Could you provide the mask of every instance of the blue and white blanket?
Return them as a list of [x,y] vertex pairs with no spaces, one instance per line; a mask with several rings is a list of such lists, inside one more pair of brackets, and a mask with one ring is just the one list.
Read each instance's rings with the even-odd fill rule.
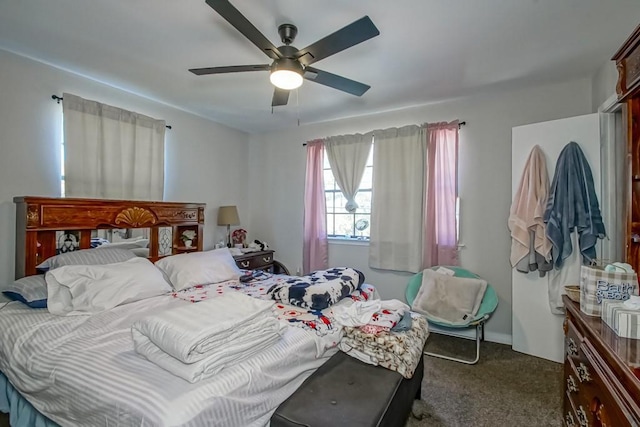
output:
[[338,267],[325,270],[319,270],[305,276],[297,277],[292,277],[287,280],[275,284],[266,292],[272,299],[282,303],[315,310],[323,310],[348,296],[364,282],[364,274],[352,268]]

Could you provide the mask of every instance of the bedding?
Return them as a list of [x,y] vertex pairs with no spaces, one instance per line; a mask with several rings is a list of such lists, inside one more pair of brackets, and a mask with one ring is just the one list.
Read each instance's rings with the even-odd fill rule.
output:
[[372,365],[379,365],[391,370],[396,371],[406,378],[411,378],[422,357],[424,345],[429,334],[426,319],[415,313],[412,317],[412,326],[407,332],[390,332],[386,331],[375,334],[368,333],[359,327],[345,327],[343,337],[339,344],[340,350],[355,358]]
[[12,300],[19,301],[32,308],[47,308],[47,287],[44,275],[36,275],[22,278],[17,280],[11,285],[7,287],[3,290],[3,294]]
[[143,358],[135,352],[131,332],[132,324],[145,317],[192,304],[167,294],[133,302],[89,316],[56,316],[43,309],[32,309],[13,301],[0,311],[0,369],[27,400],[40,412],[59,424],[68,426],[107,425],[202,426],[264,426],[276,407],[298,388],[305,378],[336,352],[335,347],[316,358],[318,336],[299,328],[287,327],[277,343],[243,362],[230,366],[211,377],[193,384],[183,380]]
[[100,265],[67,265],[48,271],[45,276],[48,294],[47,305],[50,313],[62,316],[73,315],[84,315],[107,310],[119,305],[170,292],[171,288],[160,271],[149,260],[137,257],[124,262]]
[[131,250],[134,249],[147,248],[149,243],[149,239],[141,238],[136,238],[134,239],[126,239],[121,241],[115,242],[110,242],[104,243],[96,247],[96,249],[111,249],[116,248],[127,249]]
[[99,251],[92,249],[87,249],[69,252],[51,257],[47,259],[43,262],[36,266],[36,270],[43,271],[50,270],[67,265],[100,265],[126,261],[137,256],[129,250],[121,248],[105,248]]
[[268,291],[272,298],[279,302],[309,309],[320,310],[324,309],[346,297],[358,288],[364,282],[364,274],[352,268],[339,267],[326,270],[319,270],[305,276],[291,276],[287,279],[272,286]]
[[190,288],[197,285],[217,283],[240,278],[241,272],[227,248],[223,248],[202,252],[186,253],[165,257],[157,261],[155,265],[165,273],[174,289],[177,291]]
[[135,350],[150,361],[184,379],[192,383],[214,375],[231,364],[240,363],[273,345],[278,341],[286,326],[280,323],[272,311],[273,302],[260,300],[235,292],[204,301],[196,305],[186,305],[138,320],[131,326]]
[[[349,297],[342,300],[335,305],[323,310],[306,309],[276,302],[274,309],[278,319],[291,327],[301,329],[315,335],[316,351],[317,357],[322,357],[327,351],[336,347],[342,335],[342,327],[336,323],[333,313],[334,307],[344,304],[349,304],[354,301],[366,301],[379,298],[377,292],[373,286],[368,284],[363,284],[360,289],[353,292]],[[267,292],[272,285],[286,280],[292,276],[278,275],[261,272],[248,282],[230,281],[222,283],[207,285],[201,285],[185,290],[171,293],[171,297],[194,303],[232,292],[240,292],[255,298],[271,300],[271,296]]]

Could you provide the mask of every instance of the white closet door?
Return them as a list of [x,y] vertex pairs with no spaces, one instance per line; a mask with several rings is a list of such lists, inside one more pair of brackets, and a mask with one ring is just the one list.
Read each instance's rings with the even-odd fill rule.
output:
[[[537,271],[525,274],[512,269],[512,348],[516,351],[558,362],[563,362],[564,358],[563,352],[564,340],[562,327],[564,316],[551,313],[548,297],[548,277],[540,278]],[[550,183],[551,182],[559,154],[566,144],[573,140],[579,144],[591,167],[597,196],[601,200],[600,136],[599,115],[596,113],[587,115],[512,128],[512,198],[517,190],[527,157],[535,144],[539,145],[545,154]],[[573,256],[566,260],[562,268],[566,270],[567,284],[577,284],[579,280],[579,268],[581,256]],[[574,255],[580,250],[574,244]],[[601,257],[601,249],[599,245],[597,255]]]

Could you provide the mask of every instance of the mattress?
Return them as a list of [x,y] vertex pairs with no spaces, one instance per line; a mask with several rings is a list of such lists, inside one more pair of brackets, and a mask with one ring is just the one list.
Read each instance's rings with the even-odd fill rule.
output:
[[317,358],[318,336],[300,328],[288,327],[281,340],[276,345],[244,362],[228,368],[211,378],[191,384],[175,376],[141,357],[134,351],[130,328],[133,322],[144,316],[191,303],[168,295],[151,298],[120,306],[106,312],[90,316],[59,317],[52,315],[45,309],[31,309],[17,302],[8,304],[0,310],[0,369],[19,392],[35,409],[58,424],[69,426],[113,425],[124,426],[264,426],[278,405],[297,389],[304,380],[337,350],[331,349]]

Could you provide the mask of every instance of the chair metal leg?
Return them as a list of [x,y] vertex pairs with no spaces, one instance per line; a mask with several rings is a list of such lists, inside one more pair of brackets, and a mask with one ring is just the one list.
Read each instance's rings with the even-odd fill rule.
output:
[[[464,359],[448,356],[442,354],[424,351],[423,350],[423,354],[452,361],[458,362],[471,365],[475,364],[479,361],[480,351],[480,342],[484,340],[484,320],[475,325],[475,330],[476,352],[475,359],[470,360],[468,359]],[[451,336],[462,338],[467,338],[462,336],[453,334]]]

